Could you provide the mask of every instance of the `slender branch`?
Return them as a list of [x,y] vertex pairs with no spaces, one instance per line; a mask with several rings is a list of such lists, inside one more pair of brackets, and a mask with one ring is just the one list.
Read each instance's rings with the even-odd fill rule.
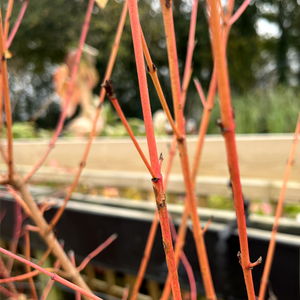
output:
[[[54,283],[54,281],[50,279],[47,284],[40,298],[40,300],[46,300],[47,297]],[[57,260],[54,265],[55,270],[60,268],[60,262],[61,261]]]
[[137,141],[125,117],[116,97],[115,93],[113,91],[113,87],[111,79],[110,81],[106,81],[105,85],[102,85],[106,88],[107,94],[118,114],[127,131],[137,150],[144,163],[152,177],[155,177],[155,174],[152,168],[144,154]]
[[15,190],[8,185],[6,185],[6,188],[9,192],[15,199],[20,206],[22,207],[25,212],[29,217],[31,216],[31,212],[30,210],[23,199],[19,196]]
[[205,109],[206,103],[205,96],[200,82],[199,82],[198,78],[194,78],[194,83],[196,87],[198,93],[203,106]]
[[5,38],[3,34],[2,22],[2,18],[1,11],[0,12],[0,54],[1,62],[2,78],[1,78],[4,96],[5,108],[6,123],[7,129],[7,133],[8,155],[8,168],[9,180],[12,181],[13,171],[13,146],[12,139],[13,141],[12,128],[12,124],[11,105],[10,101],[9,88],[7,68],[7,62],[5,54]]
[[277,206],[270,242],[267,254],[266,261],[262,277],[259,293],[258,300],[262,300],[265,298],[265,294],[268,281],[271,268],[275,250],[276,244],[276,237],[278,229],[279,223],[280,218],[282,214],[284,199],[288,181],[293,164],[295,154],[298,140],[300,131],[300,112],[299,114],[295,131],[293,144],[292,145],[287,164],[284,176],[283,183],[282,187]]
[[250,263],[249,256],[248,242],[245,217],[244,212],[244,206],[240,180],[239,170],[235,138],[235,126],[231,104],[229,81],[226,58],[223,44],[222,43],[220,19],[217,6],[217,0],[210,0],[211,12],[211,19],[212,45],[215,63],[218,76],[218,87],[220,98],[220,102],[222,122],[222,132],[225,140],[228,164],[233,190],[237,219],[241,252],[241,264],[244,275],[248,298],[250,300],[254,300],[255,296],[251,270],[247,269]]
[[245,0],[243,3],[235,13],[229,20],[229,26],[232,26],[242,14],[248,6],[250,4],[251,0]]
[[[25,256],[28,261],[30,261],[30,236],[28,231],[26,231],[25,234]],[[34,300],[36,300],[38,299],[37,294],[35,287],[35,285],[32,277],[29,277],[28,280],[30,285],[31,295]],[[31,268],[30,265],[26,264],[25,266],[27,274],[31,272]]]
[[[39,229],[39,234],[49,247],[53,247],[52,253],[59,259],[64,270],[69,273],[71,277],[73,282],[80,287],[91,293],[90,289],[88,287],[78,272],[73,266],[69,259],[55,237],[52,231],[46,234],[46,230],[49,226],[40,211],[38,207],[30,193],[26,185],[22,179],[17,176],[14,181],[14,187],[20,191],[21,196],[26,203],[29,208],[31,212],[31,217],[36,225]],[[54,245],[53,242],[54,237],[55,239]]]
[[[69,190],[67,195],[64,200],[63,204],[60,208],[56,213],[52,220],[51,219],[50,225],[47,231],[49,231],[54,228],[63,213],[68,201],[70,198],[79,180],[82,171],[85,165],[89,152],[91,145],[95,135],[96,127],[97,123],[105,96],[105,89],[102,87],[100,91],[99,98],[99,104],[96,111],[91,132],[89,138],[83,157],[76,175],[73,183]],[[113,48],[112,48],[108,63],[104,77],[104,82],[110,78],[115,61],[116,57],[126,18],[128,7],[128,0],[126,0],[123,7],[115,38]]]
[[[187,273],[190,284],[191,292],[191,300],[196,300],[197,298],[197,292],[196,283],[193,271],[189,262],[188,261],[186,256],[182,249],[181,251],[180,256],[180,258],[181,260]],[[169,215],[169,219],[172,235],[174,242],[176,242],[178,237],[176,231],[175,226],[171,217],[171,215]]]
[[16,282],[17,281],[21,281],[26,280],[30,278],[34,277],[40,274],[41,272],[39,270],[35,270],[21,275],[18,275],[16,276],[3,279],[0,279],[0,284]]
[[142,29],[141,30],[141,37],[142,41],[143,51],[147,64],[148,68],[148,72],[150,75],[156,90],[162,106],[166,114],[168,120],[172,128],[174,134],[179,140],[181,137],[175,124],[166,101],[157,75],[157,69],[153,63],[148,49],[144,35]]
[[[75,254],[73,250],[71,250],[68,255],[74,267],[76,268]],[[81,296],[79,292],[75,291],[75,300],[81,300]]]
[[77,268],[77,269],[79,272],[83,270],[90,261],[92,259],[96,256],[107,247],[116,239],[118,235],[117,234],[113,234],[104,242],[88,255]]
[[[14,211],[15,219],[14,226],[13,237],[11,243],[10,250],[12,253],[16,253],[18,243],[20,236],[22,224],[22,214],[20,205],[16,202],[14,204]],[[7,268],[8,274],[10,274],[13,266],[14,260],[11,258],[9,258],[7,264]]]
[[14,25],[6,42],[6,49],[10,49],[9,48],[16,34],[22,20],[24,15],[27,8],[27,7],[29,0],[24,0],[20,11],[17,19]]
[[64,125],[65,117],[66,119],[67,110],[71,97],[77,73],[78,66],[80,61],[82,52],[83,46],[85,42],[89,26],[91,15],[93,10],[94,0],[89,0],[89,2],[80,38],[79,44],[76,55],[75,59],[75,63],[72,69],[71,74],[70,82],[68,88],[64,101],[63,100],[64,105],[63,109],[59,118],[58,124],[57,124],[55,132],[49,144],[49,146],[43,155],[40,159],[26,175],[24,178],[26,182],[31,178],[38,169],[44,162],[53,148],[59,136]]
[[152,182],[155,195],[162,232],[163,243],[168,269],[172,276],[172,281],[171,281],[174,300],[181,300],[180,285],[179,287],[177,268],[176,270],[173,248],[168,218],[165,195],[162,178],[160,171],[160,166],[158,157],[151,112],[148,89],[143,55],[142,44],[140,33],[140,26],[137,3],[135,0],[129,0],[129,11],[135,57],[136,61],[139,85],[144,119],[151,165],[152,169],[156,176],[152,178]]
[[[5,279],[9,278],[10,274],[8,272],[7,268],[6,268],[4,263],[1,257],[0,258],[0,270],[3,278],[4,277]],[[18,293],[16,289],[16,288],[12,282],[8,282],[8,287],[13,294],[17,295]],[[0,280],[0,285],[1,283],[1,278]]]
[[13,293],[7,289],[2,286],[0,286],[0,293],[1,293],[10,299],[18,299],[18,296]]
[[183,136],[182,140],[178,141],[178,148],[180,153],[180,157],[182,172],[184,176],[184,180],[188,203],[194,229],[193,233],[197,251],[202,277],[207,298],[215,300],[216,298],[211,275],[204,239],[201,230],[202,232],[200,221],[197,212],[197,205],[191,180],[190,173],[185,134],[184,129],[184,125],[183,108],[181,96],[178,63],[177,53],[173,20],[172,3],[169,6],[169,1],[161,0],[161,4],[164,22],[166,39],[167,43],[168,56],[170,71],[171,83],[173,99],[175,116],[176,123],[180,132]]
[[137,298],[146,270],[151,254],[153,243],[154,240],[156,235],[158,224],[159,217],[158,215],[158,211],[156,211],[154,217],[153,222],[152,222],[148,236],[146,245],[141,263],[139,269],[134,286],[132,292],[130,299],[130,300],[134,300]]
[[12,7],[13,9],[14,0],[9,0],[8,3],[5,19],[4,28],[4,43],[6,43],[8,35],[9,27],[11,17]]
[[70,282],[64,279],[56,274],[49,271],[29,261],[6,250],[1,247],[0,248],[0,252],[1,252],[18,260],[25,264],[26,264],[32,267],[49,276],[51,279],[56,281],[74,290],[79,292],[83,295],[95,300],[102,300],[102,299],[89,292]]

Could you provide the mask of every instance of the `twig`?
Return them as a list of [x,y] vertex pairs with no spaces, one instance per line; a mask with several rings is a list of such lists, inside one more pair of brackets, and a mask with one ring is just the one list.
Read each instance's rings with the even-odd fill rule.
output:
[[[56,225],[60,218],[77,184],[89,153],[90,148],[95,135],[96,126],[100,113],[105,96],[106,92],[104,88],[101,88],[99,96],[99,104],[96,111],[92,129],[89,138],[83,157],[76,175],[72,185],[69,190],[67,195],[64,200],[64,202],[51,221],[47,232],[52,229]],[[109,59],[109,60],[104,77],[104,82],[110,78],[115,61],[120,41],[123,30],[128,8],[128,0],[126,0],[123,6],[123,8],[118,26],[117,31],[114,42]]]
[[83,24],[82,30],[78,47],[73,68],[72,68],[70,81],[66,95],[64,101],[64,105],[54,134],[51,140],[47,149],[43,155],[40,159],[24,177],[25,182],[27,182],[44,162],[53,148],[60,134],[63,127],[67,112],[68,105],[70,101],[77,73],[78,66],[80,61],[82,52],[83,46],[85,42],[89,26],[91,16],[94,4],[94,0],[89,0],[88,8],[87,9],[84,23]]
[[157,75],[157,69],[153,63],[146,42],[143,32],[141,27],[141,35],[143,50],[144,55],[147,63],[148,71],[150,75],[156,90],[160,101],[164,111],[165,111],[167,118],[172,128],[174,134],[179,140],[181,137],[175,124],[166,101]]
[[[9,274],[1,257],[0,258],[0,270],[3,278],[4,277],[5,279],[9,278],[10,274]],[[9,282],[8,285],[8,287],[13,294],[17,295],[18,293],[13,283],[11,282]],[[1,284],[1,280],[0,278],[0,282]]]
[[7,68],[7,63],[5,53],[5,38],[3,34],[2,22],[2,18],[1,11],[0,12],[0,54],[1,62],[2,78],[1,78],[4,96],[5,108],[6,123],[7,129],[7,133],[8,155],[8,168],[9,180],[12,181],[13,171],[13,146],[12,142],[13,138],[12,131],[12,123],[11,106],[10,101],[9,88]]
[[152,177],[155,177],[155,174],[152,168],[144,154],[137,141],[127,121],[119,104],[116,96],[113,90],[112,80],[107,80],[103,87],[106,89],[107,95],[115,108],[120,118],[128,133],[138,152],[148,170]]
[[155,175],[152,179],[153,187],[156,199],[157,206],[162,232],[163,243],[168,269],[172,276],[172,286],[173,296],[175,300],[181,300],[181,296],[178,278],[177,269],[176,269],[171,235],[169,225],[168,218],[165,195],[162,178],[160,172],[160,168],[153,126],[149,96],[143,56],[142,43],[140,33],[140,26],[137,3],[135,0],[129,0],[129,11],[132,35],[133,39],[134,51],[136,61],[140,93],[146,133],[150,159],[152,169]]
[[6,278],[4,279],[0,279],[0,284],[16,282],[17,281],[21,281],[26,280],[30,278],[34,277],[40,274],[41,272],[39,270],[35,270],[24,274],[15,276],[13,277]]
[[[8,3],[5,19],[4,28],[4,43],[6,43],[8,35],[9,27],[11,16],[11,14],[13,6],[14,0],[9,0]],[[2,26],[2,23],[1,24]]]
[[[23,180],[16,175],[14,182],[14,187],[18,189],[24,201],[25,201],[31,212],[31,217],[34,222],[39,229],[39,234],[50,248],[53,243],[54,235],[52,231],[46,234],[45,232],[49,225],[48,225],[35,202]],[[78,272],[73,266],[69,259],[56,239],[55,240],[52,252],[60,261],[62,266],[65,271],[69,273],[74,283],[81,288],[86,290],[88,293],[92,293],[89,288],[84,281]]]
[[159,217],[157,212],[156,210],[154,217],[148,236],[146,245],[143,256],[136,279],[132,292],[130,299],[130,300],[134,300],[136,299],[142,283],[147,266],[150,258],[154,239],[156,235]]
[[250,4],[251,0],[245,0],[243,3],[235,13],[229,20],[229,26],[232,26],[242,14],[248,6]]
[[0,293],[1,293],[7,297],[10,298],[14,299],[18,299],[18,296],[13,293],[7,289],[2,286],[0,286]]
[[229,81],[226,59],[225,55],[224,46],[222,43],[220,19],[217,6],[217,0],[210,0],[211,12],[211,19],[212,45],[217,73],[218,79],[218,87],[220,98],[220,103],[222,122],[223,129],[222,132],[225,139],[227,154],[227,158],[231,181],[232,182],[237,219],[241,252],[242,253],[241,264],[244,275],[248,298],[250,300],[254,300],[255,296],[251,270],[247,269],[250,263],[249,256],[248,242],[245,217],[244,212],[244,206],[240,180],[238,161],[235,140],[235,126],[231,104]]
[[[26,231],[25,234],[25,256],[28,261],[30,261],[30,236],[28,231]],[[31,295],[34,300],[36,300],[38,299],[37,294],[35,287],[35,285],[32,277],[29,277],[28,279],[30,286],[31,291]],[[26,264],[25,266],[27,274],[31,272],[31,268],[30,265]]]
[[183,108],[181,96],[177,53],[174,28],[172,5],[169,5],[167,1],[161,0],[161,4],[164,22],[169,64],[173,99],[175,118],[177,126],[183,137],[182,140],[178,140],[178,147],[180,154],[180,158],[182,170],[189,207],[193,225],[194,227],[194,238],[196,246],[198,258],[201,270],[204,287],[207,298],[214,300],[217,298],[216,297],[213,284],[204,240],[201,230],[201,226],[197,211],[197,204],[193,190],[193,186],[191,181],[185,134],[184,127],[184,123]]
[[[16,201],[14,204],[14,209],[15,221],[14,226],[13,237],[11,243],[10,250],[12,253],[16,253],[16,251],[18,243],[20,236],[22,224],[22,216],[21,207]],[[9,275],[11,272],[14,261],[11,257],[10,259],[9,257],[6,267]]]
[[196,87],[198,93],[203,106],[205,109],[206,103],[205,96],[201,85],[198,79],[199,78],[194,78],[194,83]]
[[[197,291],[195,278],[190,264],[187,259],[186,255],[184,254],[183,250],[181,250],[180,257],[181,260],[187,273],[190,284],[191,292],[191,300],[196,300],[197,298]],[[171,230],[174,242],[176,242],[178,237],[176,231],[175,226],[172,220],[171,215],[169,215],[169,218]]]
[[16,191],[8,185],[6,185],[6,188],[9,192],[15,199],[20,206],[22,207],[25,212],[29,217],[31,216],[31,212],[30,210],[22,198],[18,195]]
[[90,261],[92,259],[96,256],[107,247],[116,239],[118,235],[117,234],[113,234],[104,242],[88,255],[77,268],[77,269],[79,272],[83,270]]
[[288,181],[293,164],[295,154],[298,140],[300,131],[300,112],[299,114],[296,127],[294,136],[294,140],[291,148],[287,164],[283,180],[282,188],[280,194],[277,206],[271,237],[267,254],[266,261],[262,277],[259,293],[258,300],[264,300],[267,285],[271,268],[275,250],[276,244],[276,237],[278,229],[279,221],[282,214],[284,199]]
[[[40,298],[40,300],[46,300],[47,297],[54,283],[54,281],[50,279],[47,284]],[[54,265],[55,270],[60,268],[60,262],[61,261],[57,260]]]
[[[68,254],[69,257],[74,267],[76,268],[75,254],[73,250],[70,250]],[[75,291],[75,300],[81,300],[81,294],[77,291]]]
[[83,295],[95,300],[102,300],[102,299],[89,292],[70,282],[64,279],[56,274],[49,271],[33,263],[6,250],[1,247],[0,248],[0,252],[1,252],[18,260],[32,267],[49,276],[51,279],[61,283],[70,288],[81,293]]
[[29,0],[24,0],[20,11],[17,19],[14,25],[6,42],[6,49],[10,49],[9,48],[16,34],[22,20],[24,15],[27,8],[27,7]]

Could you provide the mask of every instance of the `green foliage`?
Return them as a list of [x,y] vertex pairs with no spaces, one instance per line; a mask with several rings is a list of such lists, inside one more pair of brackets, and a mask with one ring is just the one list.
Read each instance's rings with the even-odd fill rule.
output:
[[[38,129],[38,131],[35,127],[34,124],[26,122],[22,122],[24,123],[14,123],[12,129],[13,134],[13,138],[19,139],[20,138],[28,139],[35,138],[48,138],[52,136],[52,132],[47,130],[42,129]],[[6,128],[2,128],[2,137],[6,139]]]
[[[252,91],[244,94],[232,94],[232,102],[235,114],[236,128],[236,133],[240,134],[263,133],[290,133],[294,132],[300,107],[300,103],[299,99],[300,95],[300,90],[296,89],[280,86],[274,89],[266,91],[258,89]],[[219,103],[217,98],[215,101],[215,106],[212,111],[211,120],[208,129],[208,134],[219,134],[220,130],[216,125],[216,121],[220,116]],[[197,118],[197,116],[202,114],[202,109],[199,108],[195,115],[191,115],[191,117]],[[198,98],[198,107],[202,105]]]

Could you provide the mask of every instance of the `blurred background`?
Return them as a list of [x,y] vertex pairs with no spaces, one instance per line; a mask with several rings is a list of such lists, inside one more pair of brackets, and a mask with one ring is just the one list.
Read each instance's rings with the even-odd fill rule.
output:
[[[227,48],[232,98],[237,124],[237,133],[280,133],[293,132],[300,107],[299,95],[300,65],[300,0],[254,0],[231,29]],[[24,123],[30,121],[36,112],[51,98],[52,102],[37,121],[38,127],[53,129],[60,111],[59,96],[54,92],[53,73],[64,60],[69,50],[77,47],[88,1],[72,0],[45,0],[36,2],[30,1],[19,30],[10,48],[13,56],[9,61],[9,76],[14,122],[24,122],[15,126],[15,135],[35,136],[32,126]],[[127,17],[112,77],[116,93],[124,113],[140,129],[135,132],[143,135],[141,127],[143,123],[139,121],[142,117],[129,21]],[[141,22],[154,64],[158,69],[158,73],[167,101],[172,111],[170,82],[162,16],[159,0],[140,0],[139,5]],[[100,10],[95,4],[86,43],[99,51],[96,57],[96,67],[101,77],[93,92],[98,95],[113,42],[123,4],[122,0],[109,0],[104,10]],[[197,42],[193,58],[193,77],[198,77],[205,92],[207,92],[213,67],[209,34],[205,12],[205,0],[199,0],[196,34]],[[184,68],[187,46],[192,0],[174,0],[174,14],[180,73],[182,77]],[[202,105],[192,80],[188,92],[185,114],[187,119],[193,119],[197,129],[201,118]],[[105,104],[106,124],[100,135],[126,135],[107,98]],[[148,76],[151,102],[153,113],[161,108],[157,95],[150,78]],[[220,133],[214,121],[219,117],[218,100],[207,133]],[[22,3],[15,3],[11,23],[14,24]],[[236,9],[240,6],[243,0],[236,0]],[[5,10],[7,4],[2,1],[1,6]]]

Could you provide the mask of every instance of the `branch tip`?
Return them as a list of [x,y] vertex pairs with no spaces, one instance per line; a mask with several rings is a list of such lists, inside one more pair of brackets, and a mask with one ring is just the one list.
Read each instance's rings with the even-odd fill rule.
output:
[[247,268],[247,269],[251,270],[256,266],[262,263],[262,256],[260,256],[257,260],[256,262],[252,263],[249,264]]

